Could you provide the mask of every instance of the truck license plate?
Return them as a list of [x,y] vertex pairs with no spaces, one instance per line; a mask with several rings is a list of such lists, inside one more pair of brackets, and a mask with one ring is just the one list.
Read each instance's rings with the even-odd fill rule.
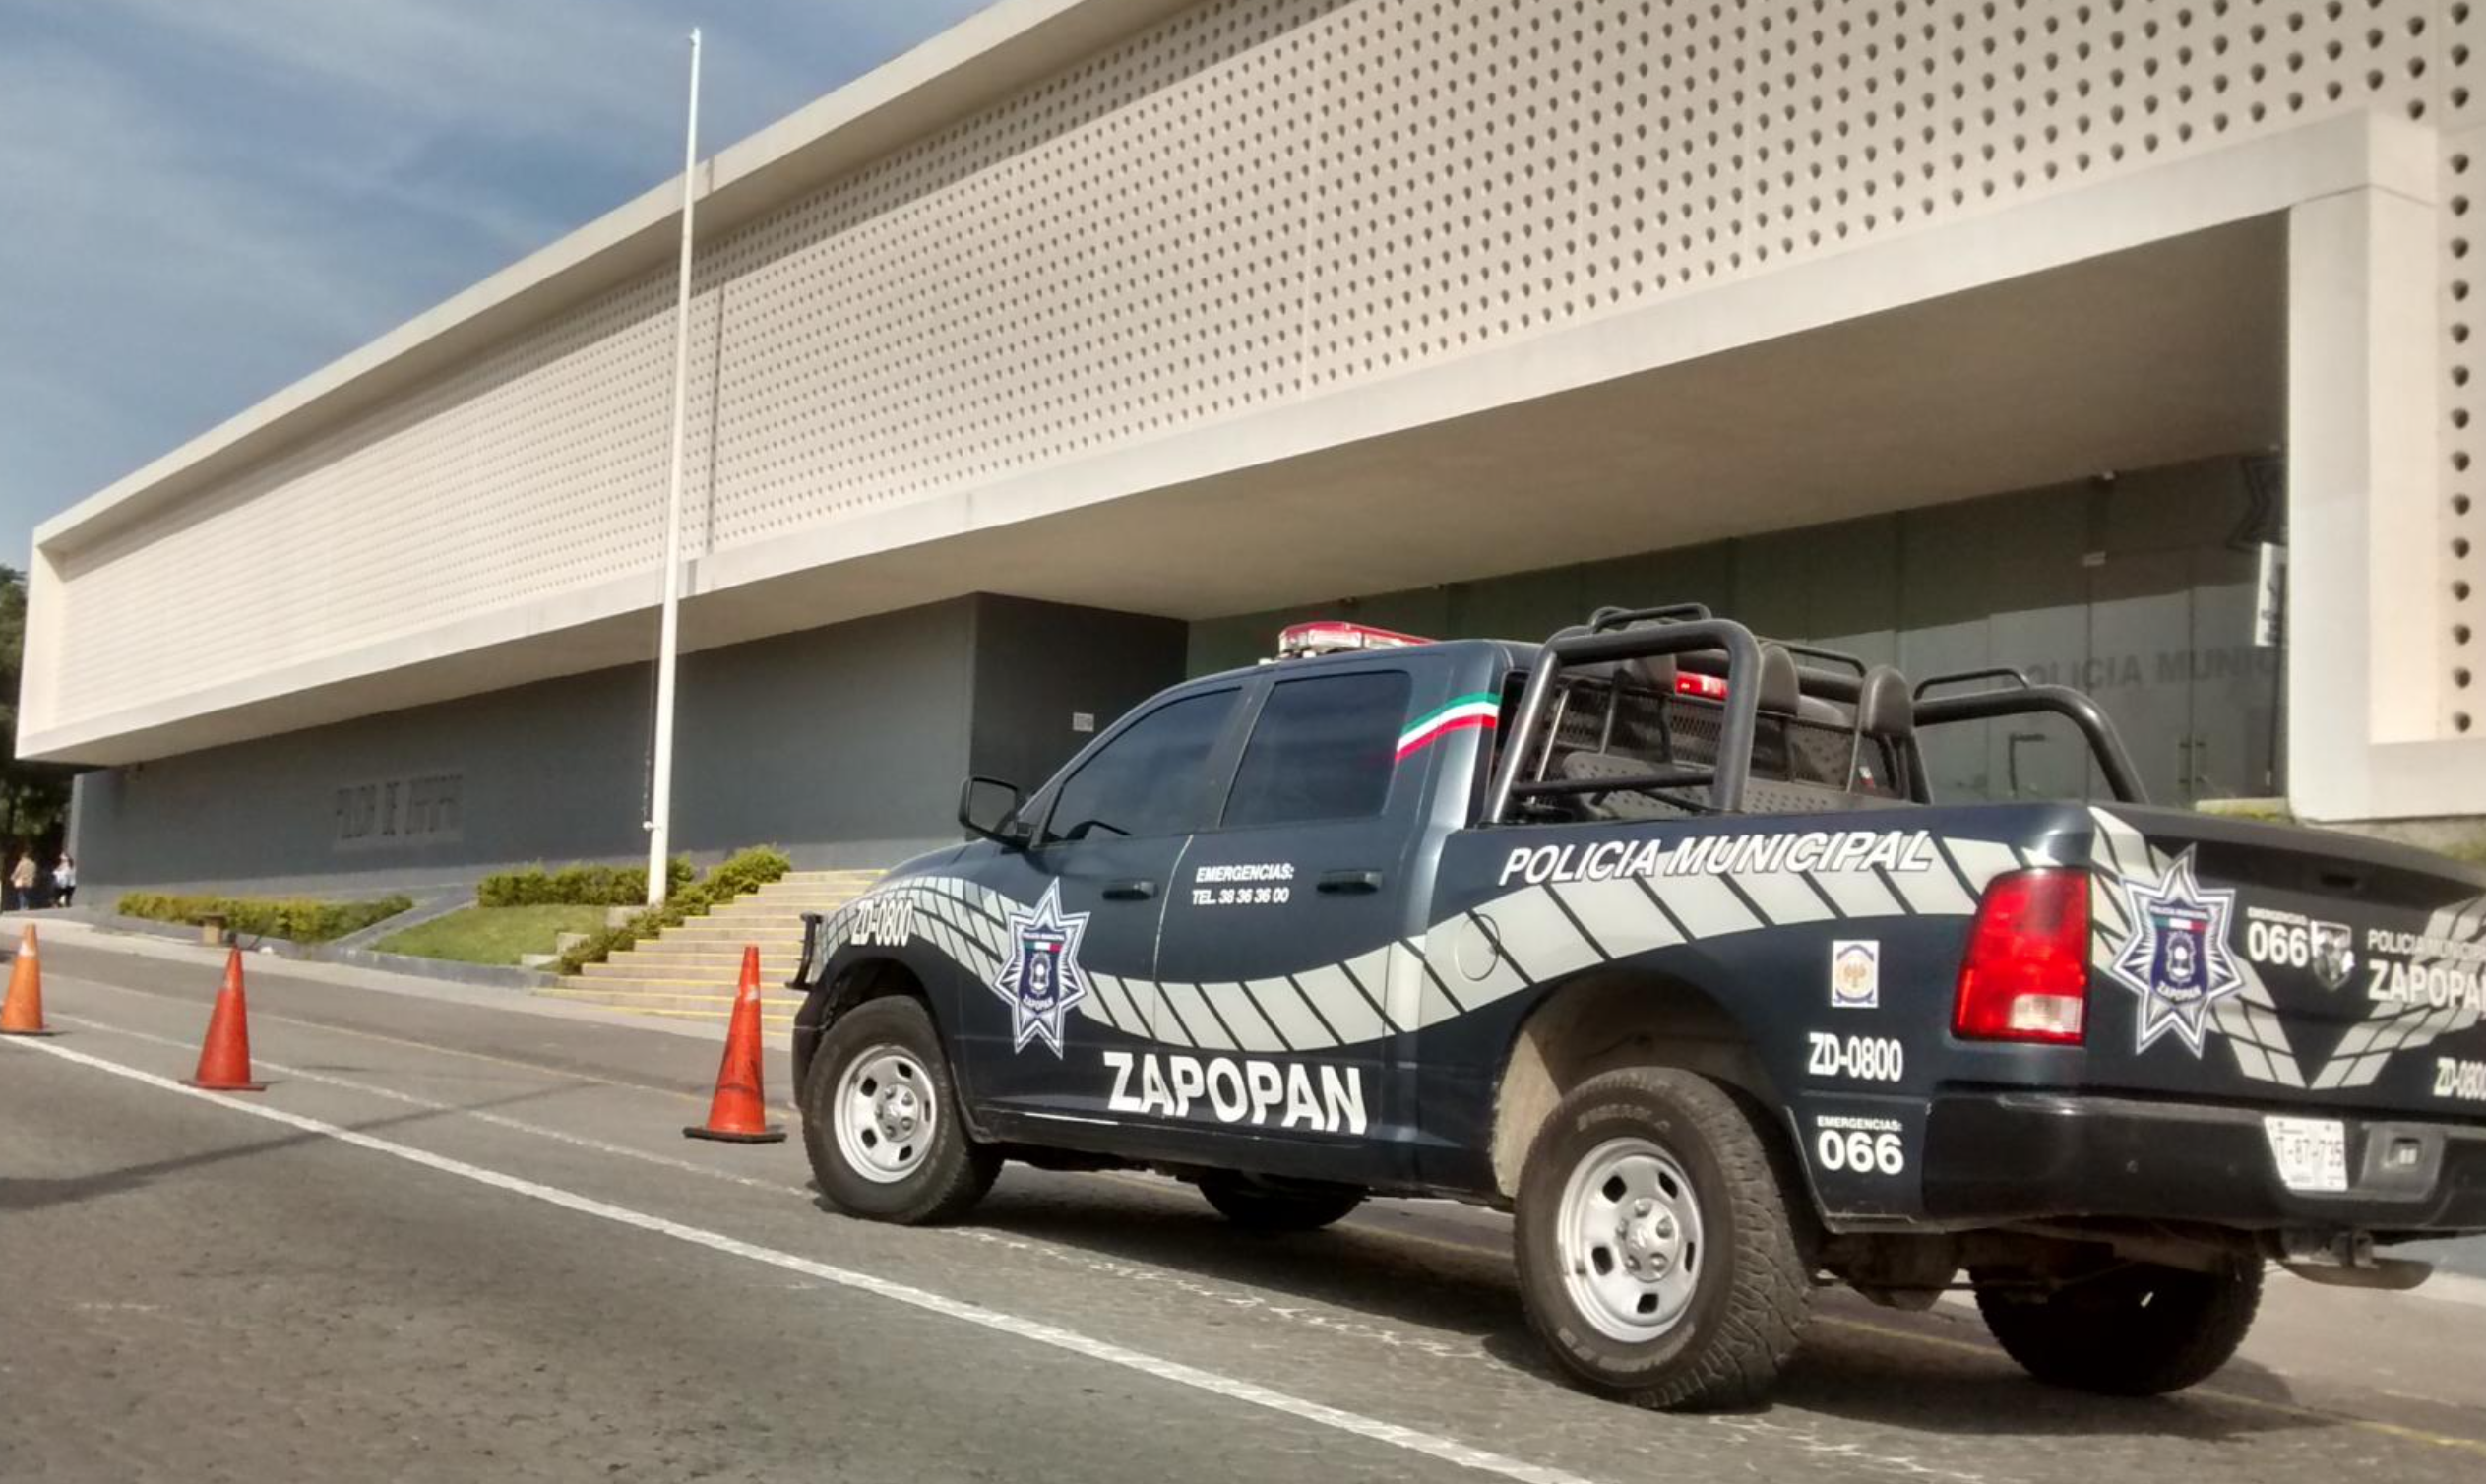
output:
[[2342,1193],[2348,1189],[2346,1165],[2344,1124],[2338,1120],[2266,1116],[2265,1129],[2282,1183],[2291,1191],[2310,1193]]

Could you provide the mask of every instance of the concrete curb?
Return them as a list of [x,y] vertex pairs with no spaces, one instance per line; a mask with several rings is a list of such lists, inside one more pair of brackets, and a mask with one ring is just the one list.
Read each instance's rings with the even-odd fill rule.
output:
[[314,946],[287,956],[307,961],[319,961],[459,983],[528,991],[559,984],[556,976],[517,966],[476,964],[456,960],[378,953],[372,950],[342,948],[334,944]]
[[333,941],[323,947],[333,951],[364,950],[395,933],[426,923],[461,909],[474,901],[473,891],[464,889],[434,893],[414,898],[414,905],[404,912]]
[[[394,932],[408,925],[418,908],[334,943],[302,944],[289,940],[233,935],[231,946],[247,954],[266,954],[299,963],[325,963],[489,988],[528,991],[559,985],[557,976],[514,966],[488,965],[383,953],[347,945],[375,931]],[[43,929],[65,929],[106,937],[125,936],[199,947],[219,955],[225,950],[200,944],[195,926],[112,915],[93,919],[56,919],[36,923]],[[427,913],[423,920],[455,910],[465,903],[453,899],[449,906]]]
[[[194,945],[198,944],[198,929],[193,925],[123,916],[112,912],[70,909],[79,915],[67,915],[51,912],[11,914],[20,926],[31,925],[45,933],[66,929],[104,934],[119,934]],[[12,931],[6,934],[13,945],[16,934]]]

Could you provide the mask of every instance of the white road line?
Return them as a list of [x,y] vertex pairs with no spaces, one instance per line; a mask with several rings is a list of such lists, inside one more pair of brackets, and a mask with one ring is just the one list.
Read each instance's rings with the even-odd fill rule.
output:
[[[811,1193],[802,1187],[742,1175],[685,1159],[580,1135],[492,1112],[432,1099],[367,1082],[290,1066],[261,1057],[254,1059],[256,1069],[285,1078],[333,1086],[389,1101],[460,1117],[603,1154],[622,1157],[774,1193],[809,1197]],[[53,1015],[61,1022],[185,1051],[192,1050],[196,1043],[70,1015]]]
[[[1337,1311],[1301,1302],[1273,1302],[1263,1289],[1211,1285],[1164,1268],[1114,1261],[989,1227],[960,1225],[932,1228],[942,1237],[1004,1247],[1127,1280],[1163,1284],[1182,1295],[1216,1303],[1222,1313],[1240,1308],[1326,1333],[1459,1361],[1485,1360],[1485,1351],[1368,1324]],[[254,1063],[261,1071],[470,1120],[572,1146],[769,1193],[811,1201],[815,1193],[806,1187],[740,1174],[722,1168],[349,1079],[289,1066],[262,1057]],[[188,1052],[195,1042],[76,1016],[54,1015],[59,1022]],[[1182,1187],[1168,1179],[1118,1172],[1099,1176],[1145,1190],[1161,1199],[1182,1199]],[[1361,1223],[1348,1223],[1347,1230],[1456,1248],[1463,1252],[1494,1251]]]
[[1240,1401],[1469,1469],[1530,1484],[1588,1484],[1580,1475],[1504,1456],[1427,1433],[1290,1395],[1260,1385],[1125,1348],[1079,1332],[826,1264],[268,1106],[192,1088],[172,1080],[49,1042],[10,1039],[6,1044],[88,1067],[168,1092],[306,1132],[586,1215],[774,1267],[1233,1400]]

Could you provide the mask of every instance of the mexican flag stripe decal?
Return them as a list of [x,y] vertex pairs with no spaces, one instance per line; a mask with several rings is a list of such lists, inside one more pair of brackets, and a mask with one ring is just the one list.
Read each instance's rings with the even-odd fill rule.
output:
[[1397,758],[1401,760],[1442,737],[1458,730],[1472,728],[1491,729],[1496,726],[1500,706],[1498,698],[1489,693],[1472,693],[1456,698],[1410,724],[1398,741]]

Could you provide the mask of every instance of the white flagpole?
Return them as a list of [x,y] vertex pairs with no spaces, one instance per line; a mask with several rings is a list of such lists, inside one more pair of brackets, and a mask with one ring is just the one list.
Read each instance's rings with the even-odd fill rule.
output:
[[693,221],[698,145],[701,33],[696,28],[690,34],[690,74],[676,310],[676,337],[670,467],[663,562],[663,590],[658,653],[650,817],[644,824],[649,834],[648,905],[661,905],[666,896],[679,604],[681,580],[680,535],[685,464],[693,251]]

